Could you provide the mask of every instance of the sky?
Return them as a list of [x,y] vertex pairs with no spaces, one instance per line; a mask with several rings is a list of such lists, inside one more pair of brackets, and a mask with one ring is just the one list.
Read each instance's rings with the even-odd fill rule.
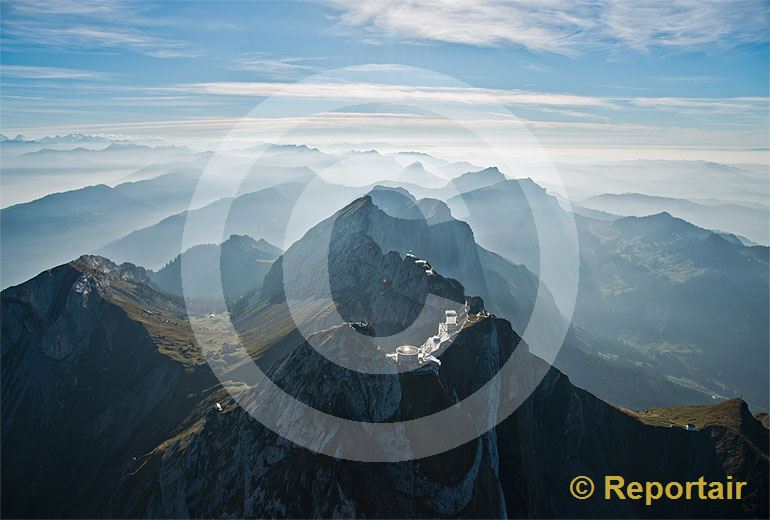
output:
[[533,141],[517,137],[526,132],[551,155],[561,159],[592,160],[652,158],[717,160],[721,162],[767,164],[769,139],[768,0],[632,1],[522,0],[518,1],[344,0],[309,2],[140,2],[32,1],[0,3],[0,128],[4,135],[38,136],[73,132],[168,139],[214,146],[236,126],[241,137],[331,145],[349,142],[362,147],[388,143],[397,146],[462,154],[475,146],[468,134],[499,137],[500,145],[518,153]]

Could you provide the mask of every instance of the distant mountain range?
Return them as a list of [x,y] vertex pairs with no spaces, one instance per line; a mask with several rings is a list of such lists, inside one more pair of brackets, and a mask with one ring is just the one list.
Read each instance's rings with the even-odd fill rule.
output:
[[738,235],[746,245],[769,244],[770,240],[768,224],[770,220],[770,208],[758,206],[750,207],[745,204],[712,203],[708,204],[694,202],[690,200],[630,193],[624,194],[605,194],[589,198],[581,202],[583,206],[624,216],[644,216],[659,213],[664,211],[703,228],[733,233]]
[[[768,342],[768,247],[750,247],[662,212],[662,214],[606,221],[575,215],[580,251],[580,284],[573,322],[597,336],[612,339],[603,355],[625,358],[676,383],[715,397],[742,395],[763,408],[768,406],[767,386]],[[537,273],[540,264],[538,234],[552,240],[566,216],[557,200],[531,181],[510,181],[468,192],[448,201],[455,214],[470,224],[480,244]],[[529,206],[537,208],[545,217],[535,226]],[[610,347],[613,342],[624,346],[619,349]]]
[[580,240],[582,258],[581,285],[575,320],[590,330],[616,337],[628,347],[627,356],[637,357],[671,379],[716,395],[741,395],[762,407],[767,407],[768,374],[764,368],[768,363],[768,321],[770,314],[768,303],[768,247],[748,247],[663,213],[647,217],[629,217],[610,223],[582,222]]
[[[145,228],[138,228],[133,232],[106,245],[98,250],[100,254],[119,262],[127,261],[150,268],[156,269],[180,253],[182,235],[186,222],[190,222],[190,240],[197,244],[216,243],[223,239],[215,223],[226,219],[225,237],[231,234],[242,234],[263,238],[271,243],[282,244],[287,240],[292,241],[298,237],[285,237],[286,226],[295,203],[303,191],[314,178],[313,172],[307,168],[259,166],[259,175],[248,178],[240,188],[242,194],[232,200],[218,200],[205,207],[179,213]],[[312,186],[317,195],[313,200],[305,201],[300,215],[294,217],[303,219],[304,231],[354,198],[371,190],[372,186],[351,187],[319,181]],[[452,194],[477,184],[487,185],[504,176],[495,167],[481,171],[467,173],[447,183],[451,188],[443,187],[435,190],[440,195],[444,193]],[[268,188],[263,184],[271,179],[275,182]],[[421,191],[416,185],[406,184],[416,191]],[[422,191],[432,194],[434,190],[422,188]]]
[[670,160],[635,160],[593,164],[558,164],[560,176],[574,198],[582,199],[605,193],[640,193],[648,195],[692,200],[713,199],[723,202],[762,204],[766,206],[770,195],[770,180],[767,175],[767,165],[733,165],[704,161]]
[[38,139],[28,138],[21,134],[17,135],[12,139],[0,133],[0,143],[37,143],[42,144],[65,143],[109,143],[113,141],[111,138],[99,135],[93,135],[74,133],[62,135],[46,136]]
[[[102,247],[99,253],[122,262],[127,261],[154,269],[159,268],[182,252],[182,239],[186,225],[188,230],[188,245],[218,243],[233,233],[262,238],[273,244],[283,245],[286,238],[287,226],[296,202],[308,183],[298,182],[278,185],[241,195],[233,199],[221,199],[201,208],[181,212],[149,226],[140,228]],[[309,227],[358,194],[362,190],[334,185],[320,184],[319,189],[323,196],[306,203],[299,218]],[[224,221],[224,234],[221,228]]]
[[[113,187],[98,185],[67,192],[52,194],[29,203],[19,204],[0,210],[2,229],[0,236],[1,277],[3,287],[18,283],[41,271],[95,249],[139,227],[153,223],[188,206],[199,182],[196,172],[180,172],[166,174],[150,180],[125,183]],[[203,189],[215,199],[222,189],[203,180]]]
[[189,162],[195,160],[196,154],[185,147],[173,146],[150,146],[128,142],[113,142],[98,144],[95,150],[94,143],[54,143],[5,141],[0,144],[0,154],[2,158],[2,206],[7,207],[13,204],[28,202],[51,193],[77,189],[96,184],[118,184],[138,169],[158,163]]

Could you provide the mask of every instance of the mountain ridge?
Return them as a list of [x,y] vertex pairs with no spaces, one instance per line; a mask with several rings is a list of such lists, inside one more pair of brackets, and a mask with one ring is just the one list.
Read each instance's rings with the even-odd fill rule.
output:
[[[127,264],[119,266],[99,257],[85,257],[2,293],[3,319],[3,395],[6,406],[30,416],[3,414],[3,475],[15,474],[15,479],[3,478],[3,515],[39,516],[56,510],[73,516],[208,517],[225,515],[302,517],[356,514],[393,517],[476,516],[572,516],[587,511],[596,516],[662,516],[767,514],[766,490],[741,502],[702,505],[660,501],[651,508],[634,504],[614,504],[597,497],[579,504],[569,497],[555,498],[544,490],[565,486],[576,471],[593,476],[622,474],[630,479],[664,478],[683,481],[701,476],[718,481],[731,462],[720,459],[709,436],[716,434],[717,443],[738,441],[718,431],[689,431],[649,425],[571,385],[567,377],[525,352],[526,346],[507,321],[484,314],[461,330],[455,342],[443,353],[438,371],[380,375],[356,374],[356,379],[303,342],[267,369],[271,378],[295,397],[321,409],[361,420],[409,419],[428,415],[477,390],[517,349],[532,366],[523,373],[545,372],[545,378],[512,416],[473,441],[440,455],[401,463],[367,464],[335,459],[307,451],[279,437],[251,418],[212,378],[205,364],[185,364],[181,343],[171,356],[156,357],[169,333],[145,335],[151,343],[136,342],[134,322],[152,320],[152,326],[186,327],[180,320],[164,325],[174,302],[146,285],[146,271]],[[40,334],[8,335],[10,325],[22,323],[18,308],[31,305],[77,323],[97,309],[120,307],[125,310],[87,321],[103,328],[79,349],[53,359],[42,354]],[[346,349],[364,356],[362,349],[373,349],[375,338],[350,333],[350,327],[342,324],[319,332],[329,348]],[[16,391],[20,372],[32,372],[44,360],[59,377],[45,378],[60,391],[41,393],[37,378],[25,381],[38,392]],[[752,480],[767,469],[767,454],[744,451],[736,475]],[[55,455],[59,462],[45,471],[45,480],[38,483],[37,458]],[[84,396],[101,395],[109,388],[118,393],[128,384],[123,399],[86,402]],[[139,368],[140,378],[115,372],[124,356]],[[504,399],[516,392],[517,381],[509,381],[489,396]],[[363,271],[355,283],[376,286],[380,282]],[[75,468],[94,479],[61,479]],[[230,383],[232,391],[253,392],[258,407],[260,391]],[[36,330],[50,329],[52,320],[26,322]],[[387,254],[367,249],[373,258],[387,265]],[[55,429],[28,427],[38,420],[45,420]],[[66,418],[90,416],[83,437],[84,425]],[[268,408],[266,413],[282,415],[283,405]],[[71,302],[63,307],[59,303],[61,290]],[[58,412],[50,413],[58,399],[64,403]],[[115,365],[102,356],[113,351]],[[760,424],[749,413],[746,424]],[[154,382],[166,381],[162,394]],[[80,367],[76,383],[71,367]],[[8,378],[12,366],[18,377]],[[428,278],[421,268],[419,281]],[[399,290],[411,292],[408,283]],[[329,443],[345,442],[331,437]]]

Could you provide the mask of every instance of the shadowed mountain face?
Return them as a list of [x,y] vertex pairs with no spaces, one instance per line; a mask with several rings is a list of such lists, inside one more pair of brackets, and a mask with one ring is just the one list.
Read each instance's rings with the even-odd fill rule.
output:
[[[527,269],[510,263],[478,246],[468,225],[451,217],[449,210],[441,201],[425,199],[417,201],[403,190],[377,188],[368,195],[355,201],[333,216],[311,229],[304,237],[289,248],[286,253],[303,259],[289,275],[303,279],[308,278],[306,273],[321,267],[330,244],[339,246],[340,250],[330,252],[329,260],[344,258],[345,240],[358,234],[367,235],[383,252],[394,251],[404,255],[411,250],[417,257],[426,259],[437,271],[462,281],[468,292],[481,296],[487,302],[488,308],[505,316],[521,327],[526,326],[538,292],[538,281]],[[270,299],[276,299],[283,289],[283,261],[279,259],[266,277],[263,297]],[[355,262],[351,259],[346,269],[356,269]],[[335,279],[331,277],[333,293]],[[554,308],[554,317],[559,316]],[[308,277],[314,281],[319,277]],[[321,287],[315,293],[320,295]]]
[[[533,356],[507,321],[484,313],[474,314],[432,370],[375,375],[352,372],[332,363],[303,340],[289,350],[281,340],[265,345],[261,354],[255,352],[247,334],[241,335],[247,349],[265,361],[273,348],[282,351],[267,373],[285,392],[318,409],[349,419],[379,422],[420,418],[458,402],[488,381],[514,352],[521,352],[522,374],[546,373],[542,381],[517,411],[492,430],[444,454],[402,463],[358,463],[319,455],[288,442],[258,423],[217,385],[177,304],[151,286],[143,269],[86,256],[2,293],[3,516],[251,517],[287,517],[362,516],[379,517],[666,516],[767,516],[767,488],[740,502],[705,503],[661,502],[649,507],[634,502],[607,502],[598,497],[579,503],[566,492],[569,480],[579,473],[598,479],[609,473],[642,480],[723,480],[728,470],[738,478],[757,482],[767,470],[767,447],[757,438],[768,431],[749,414],[716,414],[696,432],[662,426],[617,409],[574,387],[565,376]],[[436,270],[429,274],[413,260],[382,253],[366,233],[349,235],[343,225],[331,245],[330,269],[336,304],[347,318],[406,328],[411,312],[394,313],[393,309],[409,309],[426,289],[455,300],[463,300],[465,289]],[[347,324],[316,332],[324,348],[388,364],[378,338],[354,333]],[[246,395],[245,403],[302,430],[302,424],[281,401],[266,400],[264,385],[251,388],[231,379],[230,385]],[[521,391],[521,380],[506,380],[489,394],[489,412]],[[276,325],[275,305],[253,306],[239,318]],[[737,450],[740,460],[722,458],[720,442],[753,448]],[[378,306],[383,274],[392,280],[387,306]],[[305,273],[308,299],[313,300],[313,271]],[[345,209],[354,213],[371,203],[366,198]],[[332,448],[347,440],[330,435],[325,440]],[[398,438],[409,446],[427,439]],[[353,261],[362,267],[347,271]]]
[[[663,213],[644,217],[631,217],[610,221],[575,216],[580,252],[580,283],[573,321],[596,336],[607,338],[606,350],[597,349],[596,342],[588,342],[605,357],[626,360],[653,373],[662,374],[671,382],[701,394],[705,398],[742,395],[758,406],[767,408],[768,320],[768,247],[747,246]],[[449,201],[450,207],[463,212],[480,244],[537,272],[540,260],[538,253],[538,230],[556,228],[565,213],[556,200],[526,181],[507,181],[497,185],[469,192]],[[543,212],[546,218],[535,226],[530,205]]]
[[106,516],[111,494],[140,456],[166,440],[216,381],[196,348],[182,308],[151,287],[144,270],[127,264],[119,267],[100,257],[87,257],[45,272],[24,284],[2,291],[2,472],[3,516]]
[[[712,406],[687,406],[671,408],[653,408],[640,411],[634,414],[646,423],[661,426],[678,427],[682,428],[689,424],[694,425],[697,429],[708,433],[714,444],[716,453],[719,458],[726,473],[734,475],[746,472],[753,472],[755,468],[750,467],[756,460],[753,456],[768,452],[768,438],[767,423],[760,422],[761,414],[756,417],[752,416],[746,403],[737,397]],[[770,476],[767,472],[762,473],[756,472],[751,486],[747,490],[747,494],[761,494],[768,489]],[[757,517],[763,517],[764,509],[759,508],[746,511]]]

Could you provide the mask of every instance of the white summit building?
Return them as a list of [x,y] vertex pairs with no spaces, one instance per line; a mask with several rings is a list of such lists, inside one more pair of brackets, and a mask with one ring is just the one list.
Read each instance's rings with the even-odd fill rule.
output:
[[440,360],[433,354],[450,344],[461,327],[465,319],[466,313],[464,310],[460,316],[456,310],[450,309],[445,311],[445,319],[439,325],[437,334],[427,339],[422,346],[418,347],[410,345],[403,345],[397,348],[395,353],[388,356],[396,361],[398,365],[407,368],[416,368],[431,362],[441,365]]
[[[422,346],[404,345],[398,347],[394,353],[387,355],[401,367],[410,369],[424,366],[431,362],[435,363],[434,367],[441,364],[438,358],[434,354],[438,355],[439,351],[449,345],[461,328],[467,317],[469,307],[466,301],[466,306],[460,310],[460,315],[456,309],[446,309],[444,319],[439,325],[437,334],[427,339]],[[435,274],[431,265],[425,260],[418,258],[411,250],[405,255],[425,271],[426,275],[431,276]]]
[[446,333],[451,334],[455,332],[459,329],[458,322],[458,316],[457,311],[449,309],[445,311],[445,321],[439,324],[439,336],[442,332]]

